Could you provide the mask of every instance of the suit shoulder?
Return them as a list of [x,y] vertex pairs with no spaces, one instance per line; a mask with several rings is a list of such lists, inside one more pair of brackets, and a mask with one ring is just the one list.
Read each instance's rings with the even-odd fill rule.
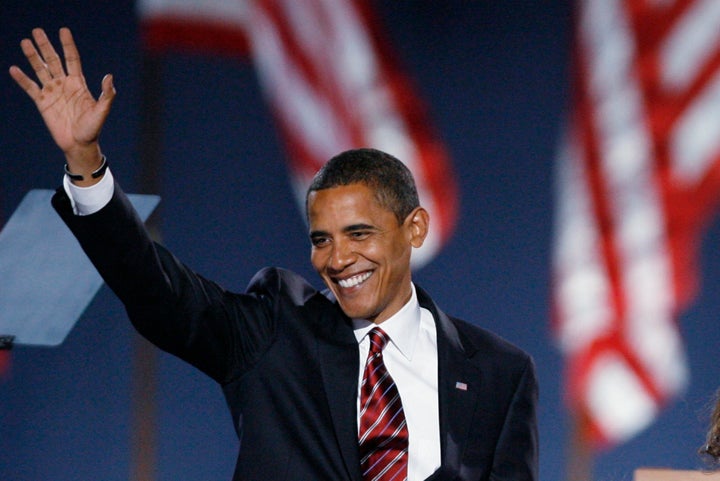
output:
[[526,351],[495,333],[491,331],[461,319],[449,316],[450,320],[455,326],[466,350],[490,354],[501,362],[507,362],[511,360],[524,364],[528,362],[533,363],[532,358]]
[[305,278],[290,270],[278,267],[265,267],[257,272],[250,281],[246,290],[250,294],[275,296],[282,295],[288,296],[295,304],[300,305],[304,304],[311,298],[317,295],[320,292],[310,284]]

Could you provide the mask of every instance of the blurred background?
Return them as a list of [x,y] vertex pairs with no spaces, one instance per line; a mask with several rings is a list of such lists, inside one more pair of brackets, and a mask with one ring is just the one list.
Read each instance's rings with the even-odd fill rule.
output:
[[[590,480],[631,481],[634,469],[645,466],[696,469],[703,466],[696,450],[702,445],[719,376],[720,253],[716,247],[720,227],[714,219],[713,179],[702,184],[702,197],[696,201],[675,191],[660,202],[666,212],[691,212],[692,241],[674,243],[675,257],[693,258],[696,289],[675,303],[647,294],[674,314],[685,360],[670,341],[657,343],[656,364],[678,363],[676,383],[644,379],[650,399],[630,415],[630,427],[613,437],[567,405],[566,360],[576,357],[564,355],[554,329],[553,286],[560,284],[552,269],[560,198],[554,193],[563,168],[558,156],[573,122],[581,99],[578,77],[585,75],[597,101],[605,72],[572,68],[574,18],[585,18],[584,28],[596,33],[608,25],[589,25],[598,12],[582,15],[573,0],[362,2],[372,14],[372,32],[382,32],[381,54],[393,59],[430,129],[415,134],[442,146],[441,170],[447,174],[451,201],[427,174],[440,216],[447,217],[439,248],[414,276],[446,312],[490,329],[528,351],[536,360],[539,382],[540,475],[543,480],[570,479],[575,468]],[[303,176],[289,168],[298,149],[288,149],[288,134],[265,78],[258,79],[258,47],[229,49],[207,42],[213,31],[180,46],[166,35],[150,46],[141,25],[150,25],[133,1],[3,1],[0,7],[0,57],[6,69],[13,64],[27,68],[18,43],[39,25],[56,41],[59,27],[70,26],[78,44],[88,85],[97,94],[103,74],[113,72],[118,95],[100,140],[115,175],[127,192],[149,191],[163,196],[156,221],[163,242],[190,267],[233,290],[242,290],[253,274],[266,264],[291,268],[321,286],[310,267],[308,234],[293,189]],[[185,364],[146,345],[132,330],[120,303],[104,286],[59,348],[17,346],[0,360],[0,479],[18,481],[86,479],[230,480],[238,443],[219,387]],[[61,184],[63,160],[30,100],[7,74],[0,76],[0,226],[30,189],[55,188]],[[712,18],[692,11],[692,3],[709,8],[716,2],[607,1],[635,19],[627,24],[655,42],[670,29],[670,17]],[[657,28],[636,21],[650,3],[664,6]],[[718,119],[711,116],[696,123],[712,136]],[[636,68],[643,83],[655,70],[641,61]],[[618,59],[610,55],[596,62],[600,71]],[[152,128],[144,127],[150,107],[158,119]],[[696,203],[708,208],[684,211],[676,206]],[[709,66],[701,75],[710,84],[714,71]],[[648,128],[657,134],[665,116]],[[702,27],[686,29],[702,40]],[[617,31],[607,39],[608,46],[623,35]],[[151,170],[142,162],[150,156],[156,161]],[[708,58],[714,69],[718,61],[715,52]],[[584,447],[580,440],[602,440]],[[569,468],[569,461],[580,461],[581,467]],[[648,98],[663,97],[652,88]],[[149,92],[159,105],[143,98]],[[160,155],[148,153],[149,143]],[[630,94],[618,102],[633,102]]]

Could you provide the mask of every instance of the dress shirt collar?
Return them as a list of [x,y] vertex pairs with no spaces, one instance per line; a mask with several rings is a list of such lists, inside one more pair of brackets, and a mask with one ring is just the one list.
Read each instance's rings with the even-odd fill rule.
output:
[[411,283],[411,298],[400,310],[388,319],[377,325],[365,319],[352,319],[355,337],[359,343],[364,339],[372,328],[378,326],[389,336],[391,341],[402,354],[406,358],[410,361],[412,359],[421,324],[421,311],[414,284]]

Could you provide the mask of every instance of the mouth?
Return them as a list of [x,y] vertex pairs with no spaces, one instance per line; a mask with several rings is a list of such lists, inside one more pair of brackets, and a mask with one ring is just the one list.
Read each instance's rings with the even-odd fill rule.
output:
[[338,279],[337,282],[340,287],[345,289],[355,287],[360,285],[364,283],[367,279],[371,277],[373,271],[368,271],[350,277],[345,279]]

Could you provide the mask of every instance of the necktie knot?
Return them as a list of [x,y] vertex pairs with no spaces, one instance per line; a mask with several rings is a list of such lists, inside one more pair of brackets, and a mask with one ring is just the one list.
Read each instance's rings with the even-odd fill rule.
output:
[[389,337],[387,335],[382,329],[378,327],[374,327],[369,333],[370,345],[370,353],[376,354],[381,353],[389,341]]

